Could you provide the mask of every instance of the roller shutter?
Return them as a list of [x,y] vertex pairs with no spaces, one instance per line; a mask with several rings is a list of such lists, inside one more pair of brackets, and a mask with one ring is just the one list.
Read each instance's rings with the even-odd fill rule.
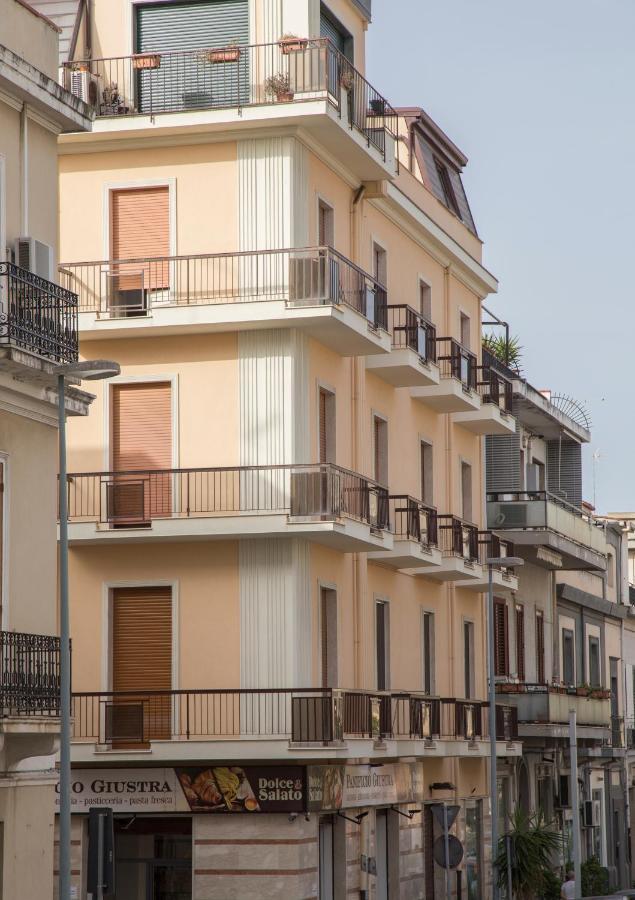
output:
[[337,50],[344,54],[346,46],[347,36],[345,33],[324,9],[322,8],[320,20],[320,33],[322,38],[328,38]]
[[232,44],[245,45],[249,43],[248,0],[189,0],[189,2],[142,4],[137,6],[136,29],[137,52],[176,52],[173,56],[162,56],[159,69],[138,70],[138,105],[141,112],[161,112],[185,109],[231,106],[247,102],[249,95],[249,52],[242,52],[238,60],[231,62],[209,62],[203,54],[183,52],[211,48],[222,48]]
[[521,489],[521,470],[520,437],[518,431],[511,435],[487,435],[485,440],[486,474],[486,488],[488,492],[513,492]]
[[547,441],[547,489],[570,504],[579,507],[582,502],[582,478],[581,445],[575,441],[564,438],[561,440],[555,439]]
[[509,656],[508,633],[508,613],[507,606],[504,600],[495,598],[494,611],[495,647],[495,676],[505,676],[509,674]]
[[[135,588],[118,588],[113,591],[113,633],[112,637],[113,671],[113,692],[139,692],[139,697],[115,698],[117,714],[111,720],[115,727],[113,737],[124,738],[122,724],[136,721],[143,724],[143,739],[148,740],[171,737],[170,696],[143,696],[152,691],[170,691],[172,687],[172,600],[170,587],[139,587]],[[128,738],[138,736],[129,731]]]
[[[152,186],[147,188],[116,190],[111,193],[111,230],[112,260],[139,260],[169,256],[170,250],[169,217],[169,188],[165,186]],[[112,268],[111,276],[117,279],[117,293],[139,291],[143,289],[155,290],[167,288],[169,284],[169,264],[165,261],[140,264],[120,264]]]
[[516,645],[517,667],[517,673],[518,677],[521,682],[525,682],[525,644],[524,621],[524,610],[522,606],[518,605],[515,611],[515,631]]

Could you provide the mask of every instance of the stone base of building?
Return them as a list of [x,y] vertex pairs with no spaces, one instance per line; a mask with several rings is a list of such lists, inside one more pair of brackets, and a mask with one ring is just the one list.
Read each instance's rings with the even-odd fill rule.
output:
[[54,772],[19,772],[0,775],[0,896],[4,898],[50,898],[53,893],[54,871],[54,830],[55,786],[57,778]]

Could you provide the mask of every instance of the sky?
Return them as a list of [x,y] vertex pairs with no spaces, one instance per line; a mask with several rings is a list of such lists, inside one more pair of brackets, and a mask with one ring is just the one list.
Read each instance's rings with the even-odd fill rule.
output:
[[421,105],[470,159],[462,176],[484,249],[484,264],[500,280],[499,292],[484,303],[508,323],[523,347],[522,372],[535,387],[574,397],[586,407],[592,422],[592,443],[585,451],[584,495],[600,512],[635,510],[635,479],[631,464],[635,425],[629,403],[633,355],[635,259],[635,0],[373,0],[373,21],[368,32],[367,67],[369,80],[394,105]]

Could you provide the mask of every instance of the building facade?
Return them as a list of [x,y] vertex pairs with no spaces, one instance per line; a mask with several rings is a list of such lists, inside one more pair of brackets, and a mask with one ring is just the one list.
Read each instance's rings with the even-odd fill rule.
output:
[[[57,284],[57,134],[66,130],[75,132],[90,126],[88,107],[58,85],[58,29],[23,1],[0,0],[0,672],[0,898],[52,897],[54,872],[55,756],[59,733],[59,647],[56,600],[57,567],[56,554],[57,399],[55,365],[78,359],[77,298]],[[90,396],[72,387],[65,401],[68,416],[86,415]]]
[[[396,110],[365,79],[364,39],[371,7],[360,0],[142,2],[97,0],[78,7],[62,68],[64,84],[91,104],[96,117],[91,134],[66,134],[60,142],[60,278],[79,297],[81,354],[119,360],[122,376],[96,389],[93,415],[70,426],[69,491],[74,711],[74,878],[79,898],[86,897],[87,809],[96,802],[114,808],[118,898],[374,897],[486,896],[490,851],[483,561],[494,545],[485,523],[484,435],[514,433],[509,380],[481,360],[481,302],[497,285],[481,263],[481,244],[460,178],[466,157],[419,107]],[[500,758],[519,757],[513,705],[501,697],[497,733]],[[436,862],[446,825],[461,849],[461,861],[448,873]],[[496,570],[497,591],[506,596],[518,586],[512,573]]]

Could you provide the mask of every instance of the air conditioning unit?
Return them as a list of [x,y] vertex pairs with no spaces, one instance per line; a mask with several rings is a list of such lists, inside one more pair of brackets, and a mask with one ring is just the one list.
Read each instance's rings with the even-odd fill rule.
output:
[[15,242],[15,264],[21,268],[25,269],[49,281],[53,281],[53,248],[46,244],[32,237],[18,237]]
[[598,816],[598,810],[593,801],[585,801],[582,808],[582,827],[589,828],[597,827],[599,825]]
[[97,78],[87,71],[73,70],[70,74],[70,92],[86,103],[92,106],[97,106],[99,97],[99,86]]
[[503,526],[510,528],[527,526],[527,508],[525,504],[507,503],[502,502],[498,504],[498,508],[495,519],[494,526],[502,527]]

